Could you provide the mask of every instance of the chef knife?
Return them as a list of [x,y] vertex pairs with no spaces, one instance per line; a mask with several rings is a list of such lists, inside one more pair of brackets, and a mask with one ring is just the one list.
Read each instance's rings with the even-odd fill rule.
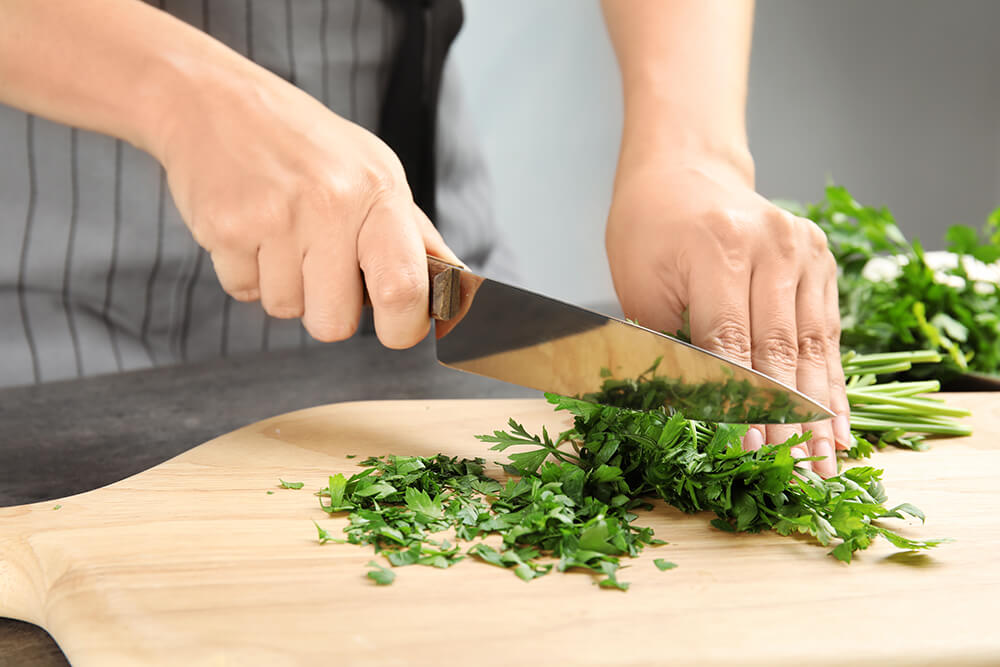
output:
[[462,267],[428,256],[431,285],[431,315],[435,318],[437,359],[445,366],[548,392],[580,397],[599,390],[606,379],[642,379],[655,381],[662,404],[680,410],[688,418],[717,422],[766,424],[818,421],[835,416],[828,408],[775,379],[696,346],[618,318],[607,316],[475,274]]

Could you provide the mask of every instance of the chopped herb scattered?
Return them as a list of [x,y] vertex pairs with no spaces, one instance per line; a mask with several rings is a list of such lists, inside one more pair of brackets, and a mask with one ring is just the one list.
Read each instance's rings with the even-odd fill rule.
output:
[[[652,377],[629,383],[607,379],[603,390],[585,400],[547,393],[546,400],[575,417],[572,428],[554,437],[545,429],[534,435],[512,418],[505,429],[478,437],[498,451],[519,447],[502,466],[510,478],[503,484],[484,474],[484,459],[402,456],[370,457],[359,464],[365,469],[351,476],[331,475],[328,486],[317,493],[322,509],[330,514],[348,512],[344,539],[335,538],[316,523],[320,543],[370,544],[395,567],[417,564],[448,568],[467,556],[510,571],[526,582],[555,571],[575,569],[593,572],[600,587],[627,590],[629,584],[618,579],[622,557],[637,557],[646,546],[663,544],[650,528],[634,525],[657,497],[686,512],[714,512],[713,526],[723,531],[797,533],[811,535],[837,559],[848,562],[880,536],[902,549],[927,549],[945,540],[914,540],[893,532],[881,520],[908,517],[923,520],[921,511],[907,503],[887,508],[881,470],[868,466],[852,468],[826,480],[796,467],[790,448],[807,440],[808,434],[745,453],[740,442],[748,427],[697,421],[667,409],[635,410],[630,408],[654,404],[648,395],[662,390]],[[855,365],[882,364],[887,360],[854,358]],[[674,565],[658,558],[653,563],[662,570]],[[454,544],[440,534],[450,530]],[[463,551],[460,542],[474,542]]]
[[51,509],[56,510],[57,510],[61,509],[62,505],[61,504],[57,504]]
[[660,558],[654,559],[654,564],[659,570],[664,571],[676,568],[678,566],[674,563]]
[[274,491],[270,490],[267,490],[266,493],[268,495],[273,495]]
[[293,489],[295,490],[302,489],[304,485],[304,482],[287,482],[283,480],[279,479],[280,484],[280,488],[287,489]]
[[374,561],[369,561],[367,566],[374,568],[368,572],[366,576],[378,585],[387,585],[392,584],[396,576],[393,571],[380,565]]
[[349,454],[345,455],[345,458],[349,459],[353,459],[356,458],[357,455],[355,454]]

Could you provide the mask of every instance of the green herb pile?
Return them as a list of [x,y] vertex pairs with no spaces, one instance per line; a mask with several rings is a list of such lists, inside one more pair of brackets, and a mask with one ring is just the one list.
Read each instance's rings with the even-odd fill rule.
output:
[[[649,528],[635,525],[657,497],[685,512],[713,512],[713,526],[724,531],[803,533],[832,548],[829,554],[846,563],[880,536],[902,549],[927,549],[942,541],[906,539],[879,523],[884,518],[924,517],[920,510],[906,503],[889,508],[881,481],[882,471],[868,466],[854,467],[826,480],[795,467],[790,448],[807,440],[805,435],[752,452],[742,451],[741,438],[748,427],[691,420],[665,409],[636,410],[650,405],[658,386],[650,373],[633,381],[606,380],[602,391],[582,400],[547,393],[549,403],[574,415],[573,427],[553,438],[546,430],[535,436],[512,418],[505,429],[478,438],[498,451],[527,447],[510,455],[503,467],[509,478],[504,484],[484,474],[484,459],[390,456],[362,461],[363,471],[349,477],[337,473],[318,494],[321,507],[330,514],[346,513],[348,524],[341,539],[316,524],[320,542],[370,544],[395,567],[418,564],[446,568],[468,556],[505,568],[527,582],[555,570],[583,569],[596,573],[600,587],[628,589],[628,583],[617,579],[622,557],[636,557],[644,547],[663,544]],[[367,575],[379,584],[392,583],[392,572],[378,566]],[[674,565],[659,558],[656,567],[665,571]]]
[[[887,209],[861,206],[844,187],[828,186],[825,201],[803,207],[783,203],[787,208],[816,222],[827,235],[830,248],[841,269],[839,284],[842,324],[841,347],[864,354],[929,349],[939,351],[944,357],[944,363],[911,371],[910,378],[934,377],[946,381],[967,370],[1000,375],[1000,287],[972,273],[1000,261],[1000,208],[991,214],[982,230],[963,225],[951,226],[945,236],[948,250],[963,257],[952,266],[932,268],[919,240],[907,241]],[[886,279],[871,279],[864,274],[870,260],[892,256],[893,274]]]

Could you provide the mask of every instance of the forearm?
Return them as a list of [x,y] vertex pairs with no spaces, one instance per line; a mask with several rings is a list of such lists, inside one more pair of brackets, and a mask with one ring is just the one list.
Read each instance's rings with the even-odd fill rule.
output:
[[119,137],[156,155],[169,115],[196,80],[211,76],[213,71],[239,65],[241,57],[208,35],[138,0],[0,0],[0,102],[62,123]]
[[728,162],[746,179],[753,181],[753,166],[747,145],[745,122],[745,109],[753,8],[753,0],[602,0],[608,30],[617,55],[622,75],[625,109],[622,148],[622,161],[641,160],[653,154],[697,153],[711,155]]

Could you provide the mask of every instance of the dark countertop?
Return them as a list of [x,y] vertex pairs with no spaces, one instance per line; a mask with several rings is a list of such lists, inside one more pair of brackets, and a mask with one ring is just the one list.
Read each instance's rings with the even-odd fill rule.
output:
[[[217,436],[268,417],[303,408],[342,401],[378,399],[532,397],[538,392],[444,368],[437,364],[430,339],[406,352],[386,350],[372,337],[360,336],[342,343],[223,360],[31,386],[0,389],[0,424],[5,435],[0,445],[0,506],[17,505],[63,497],[102,486],[149,468]],[[67,665],[66,659],[47,633],[33,625],[0,618],[0,665]]]

